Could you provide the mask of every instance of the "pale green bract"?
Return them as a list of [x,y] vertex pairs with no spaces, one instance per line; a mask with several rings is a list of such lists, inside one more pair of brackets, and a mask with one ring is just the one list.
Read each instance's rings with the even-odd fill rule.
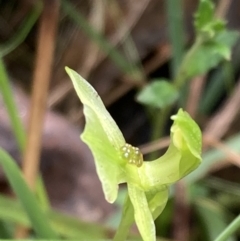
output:
[[[129,197],[126,202],[124,210],[134,213],[134,217],[140,233],[144,241],[152,241],[156,240],[154,220],[158,217],[164,208],[168,198],[168,186],[182,178],[195,169],[201,162],[201,132],[198,126],[187,113],[180,109],[176,115],[172,116],[174,122],[171,128],[171,143],[166,153],[162,156],[154,161],[146,162],[142,160],[142,156],[138,148],[134,147],[126,143],[122,134],[115,122],[106,109],[102,101],[95,90],[90,84],[74,71],[67,67],[65,68],[72,81],[75,89],[84,107],[84,113],[86,120],[85,128],[81,138],[87,144],[91,150],[95,160],[97,172],[102,184],[103,189],[106,200],[111,203],[116,200],[118,191],[118,185],[121,183],[127,183]],[[127,220],[127,223],[133,223],[133,217]]]

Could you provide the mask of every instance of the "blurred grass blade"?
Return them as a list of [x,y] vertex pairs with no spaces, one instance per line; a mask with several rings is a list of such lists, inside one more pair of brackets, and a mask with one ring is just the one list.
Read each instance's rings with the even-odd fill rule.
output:
[[[105,229],[99,225],[90,223],[86,223],[81,221],[80,220],[58,212],[50,210],[47,210],[46,214],[54,230],[62,236],[69,239],[79,238],[90,239],[95,239],[106,238],[110,231]],[[0,195],[0,219],[6,221],[11,222],[25,226],[31,228],[32,226],[29,218],[24,211],[21,205],[18,201],[2,195]]]
[[184,33],[183,12],[183,8],[182,10],[183,5],[183,1],[181,0],[176,1],[174,0],[166,0],[167,14],[168,22],[169,34],[169,38],[171,45],[172,51],[171,70],[172,78],[174,78],[175,77],[182,60],[184,53]]
[[[217,104],[221,99],[223,97],[224,93],[229,91],[227,87],[226,82],[231,82],[232,75],[235,75],[238,71],[240,67],[240,41],[238,40],[233,52],[232,61],[230,62],[224,62],[211,74],[209,79],[209,83],[204,93],[199,106],[200,112],[204,113],[205,114],[209,114]],[[230,73],[228,65],[230,65],[232,69]]]
[[229,69],[234,67],[229,67],[230,63],[226,61],[222,63],[220,67],[211,74],[209,79],[209,83],[207,87],[201,100],[199,108],[200,108],[200,112],[204,114],[210,114],[217,105],[221,100],[226,92],[229,92],[230,88],[232,90],[234,85],[233,83],[234,79],[233,78],[233,72],[234,72],[233,68],[231,73]]
[[5,105],[10,119],[12,128],[19,148],[22,152],[23,151],[25,144],[26,138],[24,128],[19,116],[18,111],[16,105],[14,101],[13,95],[9,82],[7,74],[5,68],[4,64],[1,58],[0,59],[0,89],[4,102]]
[[51,209],[51,206],[45,186],[43,179],[41,175],[39,175],[37,179],[36,188],[36,195],[38,200],[40,204],[42,209],[45,211],[46,210]]
[[4,171],[11,186],[20,200],[33,225],[33,228],[39,238],[53,238],[51,239],[57,238],[57,234],[52,230],[47,218],[39,206],[37,201],[35,197],[28,187],[23,178],[21,173],[13,159],[2,149],[0,147],[0,163],[2,166]]
[[[206,234],[205,240],[207,241],[207,240],[211,241],[215,239],[227,226],[228,223],[226,210],[220,205],[212,200],[202,198],[195,201],[195,208],[198,214],[203,225],[205,232],[206,230]],[[226,240],[228,241],[236,241],[236,238],[230,238]]]
[[104,36],[93,29],[93,28],[82,15],[70,2],[66,0],[61,0],[62,9],[68,17],[81,27],[81,28],[87,35],[90,39],[98,44],[99,48],[105,52],[124,73],[129,74],[134,76],[138,76],[141,71],[136,65],[128,61],[127,60],[121,53],[108,42]]
[[[0,56],[0,94],[2,95],[5,106],[7,110],[13,132],[17,142],[18,147],[21,152],[22,153],[24,149],[26,141],[26,136],[25,132],[24,127],[20,119],[17,107],[14,100],[14,95],[11,89],[10,82],[3,62]],[[41,177],[39,177],[39,180],[36,188],[37,190],[38,198],[40,199],[40,203],[46,208],[50,207],[43,182],[41,181]]]
[[228,238],[229,237],[240,228],[240,215],[238,215],[227,227],[214,241],[226,241]]
[[21,44],[27,36],[30,31],[36,22],[39,17],[42,10],[42,2],[40,1],[35,1],[33,9],[29,15],[23,22],[20,27],[18,32],[13,36],[13,38],[8,41],[4,44],[0,45],[0,58],[1,58],[8,54]]
[[110,232],[99,225],[90,223],[86,223],[81,221],[80,220],[60,213],[54,212],[50,212],[49,215],[52,225],[56,231],[60,233],[61,235],[66,237],[69,238],[74,238],[97,239],[107,238],[110,233]]

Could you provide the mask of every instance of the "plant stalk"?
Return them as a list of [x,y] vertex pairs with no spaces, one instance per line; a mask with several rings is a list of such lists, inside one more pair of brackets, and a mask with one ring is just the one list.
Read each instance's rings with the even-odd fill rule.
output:
[[[174,85],[179,92],[180,92],[182,88],[188,80],[189,76],[185,73],[187,73],[186,69],[188,68],[188,65],[192,58],[192,57],[201,45],[203,41],[202,38],[197,38],[195,42],[191,48],[186,54],[177,72],[177,74],[173,82]],[[157,116],[157,120],[153,122],[155,122],[160,121],[154,126],[153,131],[153,140],[159,138],[162,134],[167,121],[171,112],[172,108],[172,106],[168,106],[161,110],[161,117]]]
[[120,223],[118,228],[113,239],[113,241],[125,241],[127,238],[130,228],[134,221],[134,212],[133,207],[129,198],[128,193],[124,204],[123,211]]

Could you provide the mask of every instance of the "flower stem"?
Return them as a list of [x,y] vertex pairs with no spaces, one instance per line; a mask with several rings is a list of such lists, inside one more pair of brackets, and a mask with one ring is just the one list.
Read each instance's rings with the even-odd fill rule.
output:
[[128,235],[129,231],[130,228],[134,221],[134,212],[133,207],[130,200],[129,196],[127,195],[124,205],[123,210],[122,217],[119,226],[113,239],[113,241],[125,241]]
[[186,71],[188,67],[189,63],[194,55],[197,50],[198,52],[199,46],[200,48],[203,43],[203,39],[201,37],[197,37],[196,41],[194,43],[190,49],[189,50],[184,57],[182,62],[180,66],[176,76],[174,80],[174,84],[177,89],[180,90],[186,82],[188,80],[189,76],[187,76]]
[[[174,85],[177,90],[181,92],[182,88],[188,80],[189,76],[188,77],[186,69],[187,70],[189,63],[196,52],[202,44],[203,43],[203,39],[199,37],[198,37],[193,45],[184,57],[182,62],[178,70],[175,78],[173,82]],[[154,123],[159,122],[158,124],[154,125],[153,132],[152,140],[156,139],[162,136],[164,128],[171,112],[172,108],[172,106],[168,106],[161,110],[161,121],[158,120],[159,116],[156,117],[156,122],[154,119]]]

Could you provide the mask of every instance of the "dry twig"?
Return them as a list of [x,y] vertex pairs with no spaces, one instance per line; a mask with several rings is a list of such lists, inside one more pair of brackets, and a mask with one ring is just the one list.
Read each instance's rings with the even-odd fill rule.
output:
[[232,150],[227,146],[223,143],[217,139],[213,137],[205,135],[204,136],[204,143],[206,143],[208,145],[220,150],[221,151],[225,154],[229,162],[239,167],[240,167],[240,154]]
[[[39,35],[37,47],[37,53],[36,62],[33,79],[33,86],[29,121],[28,126],[26,147],[24,152],[23,161],[23,165],[22,169],[27,183],[31,189],[34,189],[37,176],[38,176],[39,166],[39,160],[41,147],[42,131],[43,124],[46,107],[47,96],[49,83],[50,82],[52,65],[54,55],[55,41],[58,20],[59,8],[59,0],[52,0],[50,1],[45,1],[43,10],[42,15],[40,21],[39,31]],[[16,238],[24,238],[27,234],[27,229],[19,227],[16,233]]]
[[208,123],[204,131],[204,135],[214,137],[215,139],[219,139],[221,138],[226,134],[239,111],[240,99],[240,78],[235,88],[232,95],[226,102],[223,106],[212,118]]
[[206,81],[206,76],[198,76],[191,81],[190,86],[188,98],[186,108],[187,111],[193,118],[196,117],[199,101],[200,100],[203,88]]

